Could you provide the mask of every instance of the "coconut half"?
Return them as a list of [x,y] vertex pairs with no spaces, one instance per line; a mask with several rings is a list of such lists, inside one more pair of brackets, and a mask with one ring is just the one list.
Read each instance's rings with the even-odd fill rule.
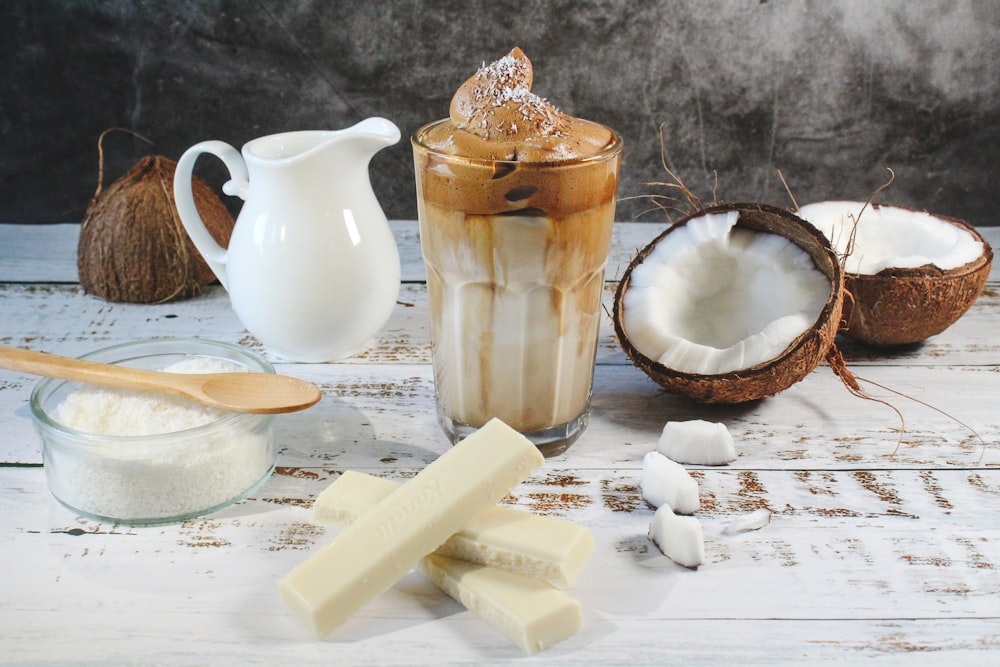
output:
[[965,313],[982,291],[991,269],[992,248],[974,228],[961,220],[896,206],[870,205],[853,201],[825,201],[800,207],[799,214],[822,231],[842,258],[845,269],[845,287],[850,296],[845,305],[843,333],[866,344],[886,346],[916,343],[945,330]]
[[671,226],[637,254],[625,272],[616,291],[613,316],[617,338],[632,361],[665,389],[709,403],[740,403],[774,395],[802,379],[820,363],[830,349],[839,327],[843,295],[843,273],[835,252],[821,232],[788,211],[759,204],[726,204],[705,209]]

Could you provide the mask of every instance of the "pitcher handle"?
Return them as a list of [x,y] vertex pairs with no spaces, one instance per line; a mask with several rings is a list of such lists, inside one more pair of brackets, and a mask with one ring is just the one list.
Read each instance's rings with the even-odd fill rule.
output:
[[227,271],[227,251],[218,244],[207,229],[195,205],[192,188],[193,168],[198,157],[203,153],[209,153],[222,160],[229,172],[231,178],[222,187],[224,193],[231,196],[238,196],[245,201],[249,180],[247,166],[239,151],[225,142],[212,140],[199,143],[186,150],[177,163],[173,185],[175,202],[180,219],[192,241],[222,285],[228,290]]

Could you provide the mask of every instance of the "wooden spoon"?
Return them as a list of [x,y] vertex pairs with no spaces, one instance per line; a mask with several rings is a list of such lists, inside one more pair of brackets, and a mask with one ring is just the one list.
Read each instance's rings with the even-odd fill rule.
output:
[[84,360],[0,345],[0,368],[37,375],[109,387],[150,391],[189,399],[218,409],[243,413],[270,414],[294,412],[314,405],[322,398],[319,389],[311,383],[289,376],[257,372],[237,372],[194,374],[146,370]]

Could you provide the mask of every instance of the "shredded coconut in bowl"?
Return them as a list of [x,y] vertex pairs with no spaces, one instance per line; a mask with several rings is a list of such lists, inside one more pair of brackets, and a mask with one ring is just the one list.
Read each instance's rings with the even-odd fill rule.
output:
[[[217,421],[227,415],[226,412],[180,398],[140,391],[115,389],[95,386],[82,386],[64,399],[55,410],[53,418],[60,423],[75,430],[94,434],[120,436],[142,436],[176,432],[193,428]],[[191,357],[161,369],[166,372],[199,374],[221,372],[242,372],[247,370],[235,363],[209,357]]]
[[[57,422],[84,435],[42,431],[44,462],[51,492],[68,507],[92,517],[136,523],[156,523],[178,520],[217,509],[244,495],[269,476],[276,457],[270,415],[235,415],[182,399],[145,392],[83,386],[68,394],[52,413]],[[248,369],[229,361],[205,356],[192,356],[161,370],[186,373],[243,372]]]

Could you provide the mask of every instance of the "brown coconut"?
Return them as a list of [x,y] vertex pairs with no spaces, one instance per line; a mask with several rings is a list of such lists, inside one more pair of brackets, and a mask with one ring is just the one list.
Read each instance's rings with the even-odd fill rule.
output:
[[[831,349],[841,322],[844,288],[843,273],[836,254],[823,234],[814,227],[788,211],[757,203],[734,203],[714,206],[688,216],[667,229],[637,254],[623,275],[615,294],[613,316],[615,332],[622,347],[633,363],[666,390],[705,403],[742,403],[775,395],[802,379],[820,364]],[[705,375],[677,371],[645,356],[631,344],[623,327],[622,303],[633,269],[643,262],[657,244],[689,221],[705,214],[725,212],[737,209],[740,215],[736,226],[779,235],[789,240],[809,254],[818,270],[830,280],[829,296],[816,322],[799,336],[777,358],[747,368],[716,375]]]
[[962,228],[983,244],[984,252],[978,259],[949,271],[930,264],[914,268],[887,268],[872,276],[845,272],[845,288],[849,294],[844,307],[844,334],[869,345],[894,346],[920,342],[947,329],[967,311],[982,292],[991,270],[993,254],[988,242],[969,224],[955,218],[934,214],[942,222]]
[[[113,302],[158,303],[194,296],[216,278],[189,238],[178,216],[173,196],[173,178],[177,163],[162,156],[146,156],[105,190],[99,188],[89,205],[82,221],[78,246],[79,280],[85,292]],[[192,184],[195,203],[209,232],[221,246],[227,247],[234,224],[232,216],[214,192],[204,181],[195,177]]]

